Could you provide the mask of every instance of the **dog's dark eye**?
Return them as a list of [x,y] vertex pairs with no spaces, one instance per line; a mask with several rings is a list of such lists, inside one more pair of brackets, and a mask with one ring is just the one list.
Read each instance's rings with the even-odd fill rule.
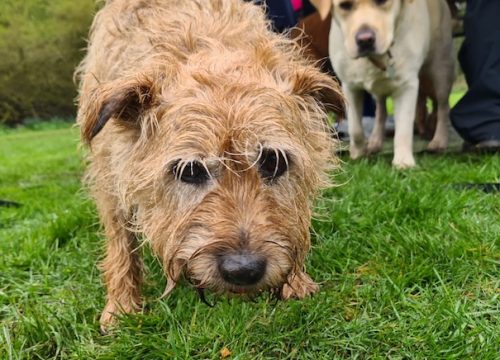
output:
[[185,162],[178,161],[173,165],[172,170],[175,178],[180,180],[185,183],[198,185],[206,183],[210,178],[210,176],[206,168],[202,163],[197,161]]
[[374,2],[378,5],[382,5],[386,3],[388,1],[386,0],[374,0]]
[[272,181],[278,178],[284,174],[287,170],[289,165],[289,161],[287,157],[285,152],[279,150],[273,149],[263,149],[262,153],[259,159],[259,171],[262,177],[267,180]]
[[348,11],[352,10],[353,6],[354,5],[352,1],[344,1],[340,3],[339,6],[342,10]]

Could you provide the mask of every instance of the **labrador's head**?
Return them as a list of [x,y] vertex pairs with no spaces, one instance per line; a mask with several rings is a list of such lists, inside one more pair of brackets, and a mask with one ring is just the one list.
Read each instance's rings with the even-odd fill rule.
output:
[[397,20],[404,2],[413,0],[311,0],[323,19],[331,12],[333,21],[337,22],[342,32],[345,46],[349,55],[354,58],[386,53],[389,49],[393,42]]

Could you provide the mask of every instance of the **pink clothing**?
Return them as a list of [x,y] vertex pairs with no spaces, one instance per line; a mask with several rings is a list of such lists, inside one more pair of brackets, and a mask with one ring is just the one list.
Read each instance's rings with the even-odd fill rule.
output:
[[302,7],[302,0],[291,0],[292,6],[295,12],[296,11],[297,11],[301,9]]

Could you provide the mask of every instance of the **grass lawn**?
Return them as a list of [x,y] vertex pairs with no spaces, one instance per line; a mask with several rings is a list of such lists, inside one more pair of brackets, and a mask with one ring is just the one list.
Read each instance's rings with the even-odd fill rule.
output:
[[147,306],[144,313],[123,318],[120,326],[114,333],[104,336],[99,334],[98,318],[104,303],[104,293],[97,265],[102,255],[103,242],[94,206],[81,188],[82,162],[77,146],[77,131],[64,125],[0,132],[0,199],[18,201],[22,207],[0,207],[0,359],[221,359],[221,349],[229,350],[231,359],[386,359],[498,359],[500,348],[500,194],[458,189],[454,184],[469,182],[500,182],[500,155],[465,155],[454,151],[440,156],[417,154],[418,169],[400,173],[390,168],[390,153],[355,162],[346,159],[341,172],[332,175],[340,186],[325,192],[318,204],[313,237],[314,246],[307,261],[309,274],[322,284],[321,291],[312,298],[301,301],[279,302],[263,297],[254,302],[219,299],[214,309],[204,305],[189,286],[178,287],[169,299],[159,300],[165,285],[158,263],[146,252],[148,273],[145,293]]

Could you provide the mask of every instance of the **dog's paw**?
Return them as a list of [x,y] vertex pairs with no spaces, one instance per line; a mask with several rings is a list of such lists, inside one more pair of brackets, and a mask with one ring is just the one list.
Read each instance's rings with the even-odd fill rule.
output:
[[367,153],[370,154],[375,154],[381,151],[382,150],[383,140],[377,137],[370,137],[367,144]]
[[354,160],[361,158],[365,153],[365,148],[360,146],[353,146],[351,145],[349,150],[350,156],[351,159]]
[[116,325],[117,321],[117,316],[121,314],[129,313],[133,313],[137,311],[137,306],[131,305],[123,306],[119,306],[116,302],[108,301],[105,307],[102,312],[100,319],[100,330],[102,334],[106,334]]
[[448,145],[448,141],[443,139],[436,139],[434,138],[427,146],[427,151],[435,153],[441,153],[445,151]]
[[319,290],[319,285],[314,282],[310,277],[310,276],[303,272],[293,275],[289,278],[289,282],[283,286],[281,297],[284,300],[295,298],[300,299],[313,294]]
[[109,302],[108,302],[103,310],[101,314],[100,321],[100,330],[102,335],[107,334],[112,327],[116,324],[116,314],[119,313],[117,307],[113,304]]
[[392,162],[392,164],[395,168],[403,170],[406,169],[414,168],[416,165],[416,163],[413,156],[399,157],[395,156]]

